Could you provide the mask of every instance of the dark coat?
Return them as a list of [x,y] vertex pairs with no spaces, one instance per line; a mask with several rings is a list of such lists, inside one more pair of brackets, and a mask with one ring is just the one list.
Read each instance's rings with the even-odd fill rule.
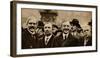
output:
[[92,46],[92,36],[90,36],[88,41],[86,45],[88,46]]
[[67,39],[64,40],[63,37],[62,33],[61,35],[55,38],[54,43],[55,41],[54,47],[72,47],[70,46],[74,47],[72,46],[78,46],[79,44],[79,43],[78,39],[74,37],[70,34],[69,34]]
[[29,33],[29,32],[26,28],[24,31],[23,29],[22,36],[22,49],[27,49],[34,48],[38,48],[38,43],[37,34],[33,35]]
[[86,45],[84,45],[85,41],[85,37],[81,37],[79,40],[79,46],[92,46],[92,36],[88,36],[87,38],[88,42],[87,40]]
[[88,40],[86,44],[86,46],[92,46],[92,36],[88,36],[87,38]]
[[86,45],[87,46],[92,46],[92,38],[91,36]]
[[42,48],[52,48],[54,43],[54,36],[52,35],[47,45],[45,45],[45,35],[42,35],[41,39],[40,37],[39,40],[40,38],[39,43],[39,47]]

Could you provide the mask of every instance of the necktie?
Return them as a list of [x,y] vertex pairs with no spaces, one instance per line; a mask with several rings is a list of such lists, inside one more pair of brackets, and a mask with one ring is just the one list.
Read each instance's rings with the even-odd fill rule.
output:
[[63,46],[65,46],[67,37],[67,35],[65,33],[64,39],[62,45]]
[[65,37],[65,41],[67,37],[67,36],[66,34]]
[[47,37],[45,43],[47,46],[48,40],[48,38]]

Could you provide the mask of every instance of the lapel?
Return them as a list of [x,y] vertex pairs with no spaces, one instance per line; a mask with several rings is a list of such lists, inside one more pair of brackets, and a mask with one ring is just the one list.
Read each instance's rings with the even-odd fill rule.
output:
[[72,40],[72,35],[69,33],[67,38],[64,40],[63,41],[62,46],[69,45],[71,40]]
[[60,36],[61,40],[63,40],[63,32]]
[[68,38],[69,39],[73,37],[69,32],[67,39]]
[[61,36],[60,36],[63,41],[64,41],[71,40],[69,39],[73,36],[69,33],[66,39],[62,39],[65,37],[63,37],[63,33],[62,32]]
[[43,41],[45,46],[49,46],[49,47],[52,46],[53,42],[53,40],[54,36],[52,35],[47,44],[48,45],[45,45],[45,37],[44,35]]
[[42,45],[43,43],[45,46],[45,35],[43,35]]
[[52,35],[50,39],[49,40],[49,41],[47,45],[51,45],[53,41],[54,36]]
[[30,34],[30,33],[26,28],[26,33],[25,31],[26,35],[23,36],[26,36],[27,40],[29,40],[31,43],[33,40],[37,40],[36,36],[37,34],[34,35]]
[[68,41],[68,42],[73,40],[74,39],[72,35],[71,34],[70,32],[68,35],[68,38],[65,40]]

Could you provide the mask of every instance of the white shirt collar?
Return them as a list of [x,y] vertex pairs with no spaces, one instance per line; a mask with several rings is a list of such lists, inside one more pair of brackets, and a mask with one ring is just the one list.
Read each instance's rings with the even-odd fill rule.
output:
[[69,33],[65,34],[64,33],[63,32],[63,38],[65,41],[65,35],[66,35],[67,38]]
[[[49,41],[52,36],[52,35],[48,36],[45,36],[45,40],[46,42],[46,39],[48,43]],[[47,38],[48,38],[49,39],[47,39]]]
[[52,35],[48,36],[45,36],[45,38],[51,38]]

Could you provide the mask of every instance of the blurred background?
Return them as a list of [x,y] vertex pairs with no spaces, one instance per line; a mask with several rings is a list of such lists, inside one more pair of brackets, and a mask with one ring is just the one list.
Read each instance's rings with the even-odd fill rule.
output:
[[87,23],[91,21],[92,17],[92,12],[86,11],[76,11],[62,10],[42,10],[36,9],[26,8],[22,8],[21,11],[22,12],[21,15],[22,22],[21,20],[22,25],[21,23],[22,27],[25,27],[25,23],[28,17],[30,16],[34,16],[36,18],[38,19],[36,20],[43,21],[43,23],[48,22],[53,22],[51,23],[58,25],[56,26],[61,26],[61,23],[65,21],[69,21],[69,22],[73,20],[74,19],[78,19],[80,24],[83,29],[89,27],[85,25],[89,24]]

